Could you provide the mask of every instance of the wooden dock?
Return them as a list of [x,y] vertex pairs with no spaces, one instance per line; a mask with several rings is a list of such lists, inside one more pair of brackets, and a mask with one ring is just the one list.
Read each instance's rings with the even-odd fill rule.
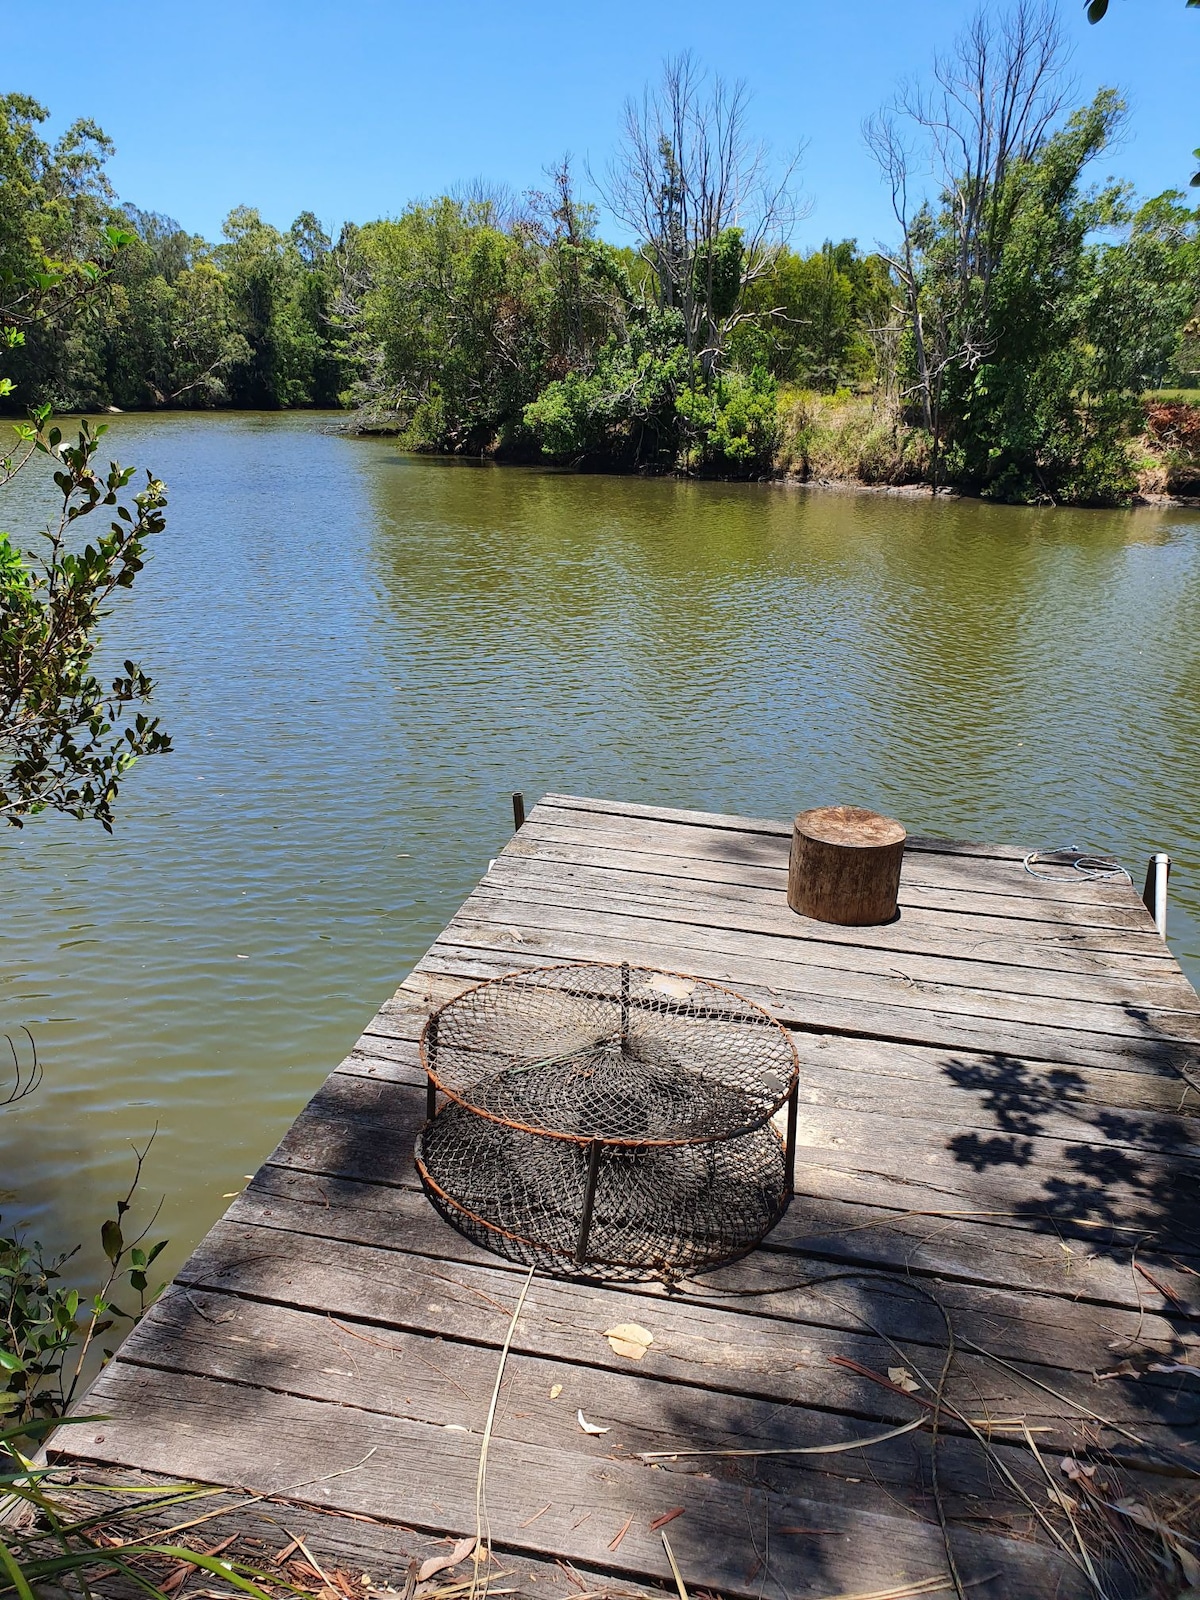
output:
[[[604,1286],[534,1276],[514,1331],[487,1461],[492,1593],[580,1597],[676,1588],[662,1534],[666,1532],[687,1592],[743,1597],[964,1594],[973,1597],[1155,1593],[1137,1549],[1168,1550],[1130,1505],[1171,1511],[1200,1493],[1200,1002],[1129,883],[1038,881],[1015,848],[912,839],[904,861],[899,920],[862,930],[807,923],[785,905],[788,824],[552,795],[538,804],[455,917],[94,1385],[83,1407],[108,1419],[60,1432],[58,1458],[97,1481],[204,1480],[233,1490],[205,1534],[236,1526],[266,1551],[301,1535],[323,1573],[347,1574],[353,1591],[405,1586],[414,1566],[475,1532],[480,1447],[499,1361],[525,1271],[470,1245],[437,1217],[418,1187],[411,1154],[426,1102],[415,1042],[429,1010],[483,977],[560,960],[628,961],[714,979],[765,1005],[793,1032],[802,1064],[795,1197],[784,1220],[754,1254],[695,1283]],[[640,1361],[615,1353],[604,1333],[621,1322],[643,1326],[654,1338]],[[470,1578],[470,1558],[425,1589]]]

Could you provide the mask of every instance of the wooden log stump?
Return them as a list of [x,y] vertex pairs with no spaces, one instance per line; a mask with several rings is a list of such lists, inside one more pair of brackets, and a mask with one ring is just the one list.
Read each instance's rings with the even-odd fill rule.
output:
[[886,923],[895,917],[906,830],[897,822],[860,807],[830,806],[806,810],[795,818],[789,863],[788,902],[794,911],[819,921],[843,925],[860,926]]

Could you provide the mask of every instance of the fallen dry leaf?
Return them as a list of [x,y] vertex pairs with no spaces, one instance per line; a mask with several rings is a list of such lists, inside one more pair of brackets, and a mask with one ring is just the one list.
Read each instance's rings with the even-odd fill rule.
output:
[[900,1366],[898,1367],[889,1367],[887,1371],[890,1382],[908,1393],[914,1393],[920,1390],[921,1385],[906,1367]]
[[1112,1503],[1112,1508],[1144,1527],[1169,1538],[1174,1534],[1174,1530],[1159,1516],[1132,1497],[1124,1497]]
[[448,1555],[440,1557],[430,1557],[420,1566],[417,1581],[424,1582],[434,1575],[457,1565],[474,1552],[478,1542],[476,1536],[468,1536],[457,1542]]
[[557,1399],[562,1392],[563,1385],[559,1384],[554,1384],[550,1390],[550,1398],[553,1400]]
[[1172,1538],[1170,1544],[1173,1551],[1180,1563],[1186,1583],[1193,1587],[1200,1585],[1200,1561],[1176,1539]]
[[1138,1370],[1127,1358],[1111,1370],[1104,1372],[1093,1372],[1094,1381],[1100,1382],[1122,1377],[1130,1377],[1137,1378],[1140,1374]]
[[592,1435],[598,1435],[605,1434],[611,1430],[607,1427],[600,1427],[588,1421],[585,1417],[581,1409],[577,1410],[577,1420],[580,1427],[585,1433]]
[[647,987],[676,999],[685,999],[691,995],[695,988],[695,981],[672,974],[656,973],[648,982]]
[[653,1335],[647,1330],[637,1324],[625,1323],[606,1330],[605,1335],[612,1349],[617,1355],[633,1360],[642,1360],[653,1339]]
[[634,1518],[631,1515],[610,1542],[607,1547],[609,1551],[616,1551],[619,1547],[623,1539],[631,1526]]
[[1047,1497],[1051,1502],[1056,1504],[1069,1513],[1074,1512],[1078,1507],[1079,1501],[1064,1491],[1048,1485],[1047,1490]]

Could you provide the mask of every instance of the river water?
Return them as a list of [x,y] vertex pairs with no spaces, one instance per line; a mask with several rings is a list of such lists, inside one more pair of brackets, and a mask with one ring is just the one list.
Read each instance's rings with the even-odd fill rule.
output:
[[[1173,853],[1171,944],[1195,983],[1200,976],[1200,826],[1195,799],[1200,730],[1200,512],[1036,510],[780,487],[587,477],[404,457],[391,443],[334,437],[309,413],[113,418],[112,453],[162,475],[172,491],[168,532],[107,627],[112,659],[134,654],[152,671],[174,754],[143,762],[126,781],[115,835],[51,816],[0,834],[0,1032],[31,1028],[46,1068],[40,1092],[0,1117],[0,1210],[56,1247],[93,1237],[130,1171],[129,1143],[159,1129],[144,1180],[174,1270],[457,907],[511,831],[509,792],[565,791],[779,817],[810,805],[844,800],[890,812],[916,831],[1040,846],[1074,843],[1118,852],[1139,883],[1152,848]],[[26,528],[47,487],[29,471],[4,493],[3,526]]]

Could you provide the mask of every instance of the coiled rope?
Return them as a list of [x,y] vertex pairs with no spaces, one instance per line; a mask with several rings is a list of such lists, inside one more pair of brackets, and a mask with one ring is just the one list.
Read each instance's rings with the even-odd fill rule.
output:
[[[1062,883],[1078,877],[1093,881],[1112,881],[1122,879],[1132,882],[1132,874],[1114,857],[1084,850],[1074,846],[1064,846],[1032,851],[1024,857],[1024,868],[1028,874],[1043,881]],[[1039,867],[1056,868],[1056,872],[1038,871]]]

